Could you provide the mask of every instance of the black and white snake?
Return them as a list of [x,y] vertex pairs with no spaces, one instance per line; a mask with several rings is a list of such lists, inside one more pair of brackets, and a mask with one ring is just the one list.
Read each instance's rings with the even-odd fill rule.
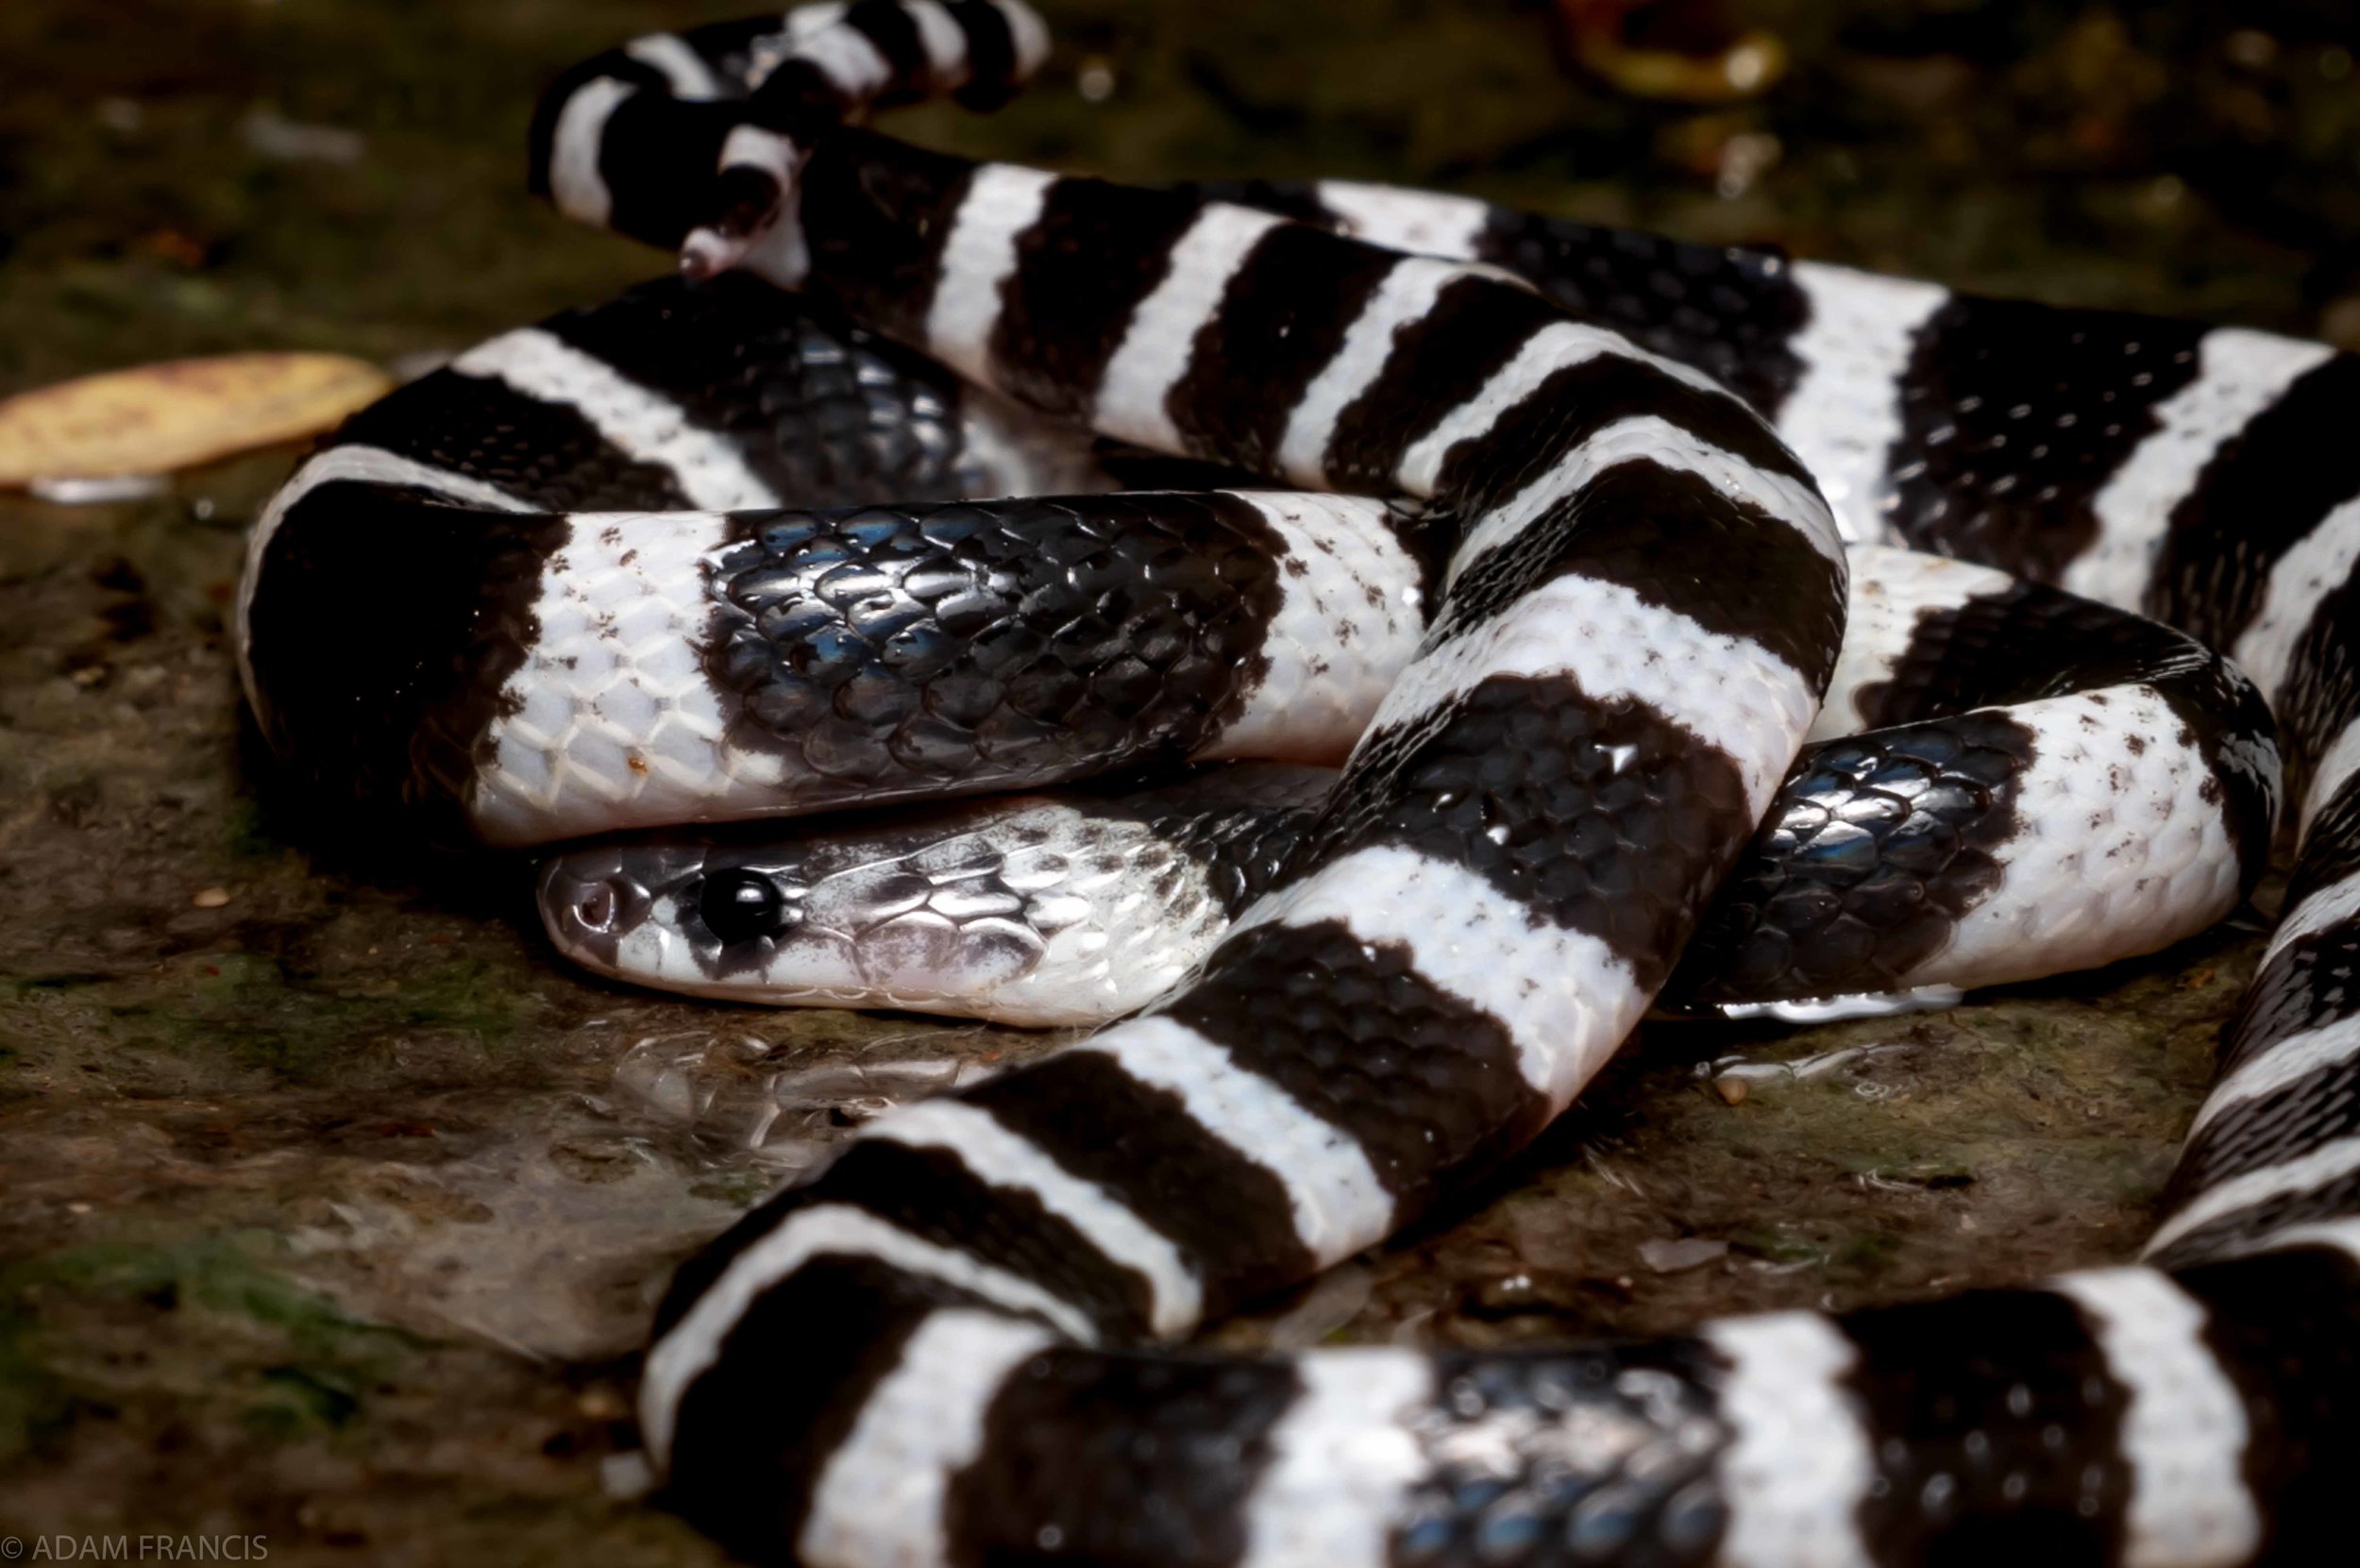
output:
[[[1269,863],[1183,988],[1067,1052],[870,1123],[828,1170],[767,1202],[679,1274],[646,1363],[641,1423],[675,1506],[748,1556],[815,1562],[1877,1564],[2030,1559],[2175,1566],[2303,1560],[2346,1533],[2338,1482],[2360,1451],[2360,729],[2347,582],[2360,554],[2359,362],[2262,333],[2007,303],[1745,251],[1703,250],[1409,194],[1346,186],[1150,192],[958,160],[836,126],[866,103],[948,90],[987,103],[1037,63],[1046,39],[1015,0],[866,0],[631,43],[561,80],[536,126],[536,178],[573,215],[679,244],[698,275],[495,340],[357,417],[291,480],[258,528],[237,609],[248,693],[275,746],[326,788],[450,818],[500,843],[1038,783],[1213,756],[1349,761]],[[1663,1342],[1520,1354],[1358,1349],[1246,1362],[1154,1349],[1231,1306],[1357,1253],[1494,1168],[1576,1096],[1707,929],[1710,977],[1773,993],[1916,983],[1947,953],[1970,980],[2150,947],[2218,917],[2267,857],[2277,761],[2260,688],[2303,790],[2296,878],[2142,1264],[1898,1307],[1731,1318]],[[709,929],[681,984],[776,955],[823,889],[888,910],[851,992],[906,1000],[943,929],[1007,915],[951,862],[787,892],[740,862],[674,896],[573,858],[561,891],[580,925],[615,937],[695,912]],[[1101,489],[1112,465],[1054,423],[1304,487],[982,502],[962,496]],[[2160,617],[2196,639],[1978,567],[1845,551],[1845,537],[1940,550]],[[1839,733],[1795,767],[1824,698]]]

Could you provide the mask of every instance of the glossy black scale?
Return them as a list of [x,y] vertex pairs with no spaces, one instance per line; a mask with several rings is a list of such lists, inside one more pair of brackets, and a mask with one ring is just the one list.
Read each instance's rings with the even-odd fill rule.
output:
[[2264,1169],[2301,1155],[2325,1138],[2360,1133],[2360,1065],[2348,1060],[2323,1066],[2270,1094],[2240,1102],[2213,1116],[2191,1136],[2176,1172],[2181,1190],[2192,1195],[2239,1174]]
[[2304,850],[2282,904],[2289,912],[2309,898],[2360,873],[2360,775],[2354,775],[2314,808],[2305,839]]
[[[2149,1255],[2147,1260],[2164,1268],[2178,1268],[2238,1257],[2260,1250],[2275,1236],[2293,1227],[2348,1220],[2360,1211],[2360,1173],[2347,1172],[2275,1195],[2193,1228]],[[2360,1294],[2355,1295],[2352,1322],[2360,1323]]]
[[2202,327],[2120,312],[2062,312],[2035,303],[1957,297],[1939,308],[1919,331],[1898,383],[1903,427],[1886,458],[1890,483],[1880,504],[1896,540],[1913,548],[1981,562],[2036,581],[2052,581],[2096,536],[2098,523],[2090,503],[2135,447],[2157,428],[2156,407],[2197,377]]
[[974,493],[987,479],[965,447],[959,421],[960,384],[938,364],[893,346],[840,317],[743,274],[727,274],[700,285],[666,278],[637,286],[602,306],[564,313],[542,324],[543,329],[679,405],[696,428],[725,437],[750,470],[790,504],[817,506],[890,499],[930,499]]
[[1311,1273],[1311,1259],[1294,1230],[1289,1195],[1275,1172],[1191,1115],[1177,1095],[1139,1083],[1101,1053],[1071,1052],[984,1085],[963,1097],[1048,1155],[1073,1176],[1097,1184],[1135,1214],[1150,1215],[1205,1284],[1207,1318]]
[[2233,1037],[2250,1043],[2249,1049],[2226,1057],[2223,1066],[2234,1069],[2258,1054],[2267,1045],[2308,1030],[2318,1028],[2360,1010],[2360,922],[2345,919],[2292,938],[2277,948],[2256,976],[2231,1028]]
[[[1567,540],[1578,535],[1582,548],[1577,575],[1627,589],[1644,602],[1680,616],[1711,633],[1751,639],[1795,670],[1814,696],[1825,692],[1841,645],[1845,567],[1803,534],[1757,507],[1735,500],[1700,476],[1637,460],[1606,470],[1576,498],[1559,502],[1505,544],[1464,567],[1429,630],[1432,646],[1477,631],[1526,593],[1535,567],[1564,551]],[[1776,625],[1763,626],[1725,592],[1728,582],[1745,582],[1792,611]]]
[[1041,1286],[1088,1317],[1101,1334],[1112,1339],[1143,1336],[1150,1320],[1150,1289],[1145,1277],[1105,1259],[1082,1233],[1028,1191],[995,1186],[971,1173],[952,1151],[872,1138],[853,1141],[828,1169],[826,1202],[851,1205],[922,1240],[988,1260]]
[[1004,1384],[986,1413],[979,1458],[954,1478],[944,1513],[961,1561],[1222,1565],[1242,1561],[1246,1543],[1243,1508],[1273,1458],[1273,1432],[1300,1391],[1296,1374],[1283,1362],[1244,1362],[1210,1357],[1097,1354],[1060,1348],[1041,1354]]
[[1326,792],[1323,785],[1298,805],[1265,808],[1256,803],[1191,813],[1148,823],[1157,836],[1175,845],[1196,861],[1205,875],[1207,888],[1232,917],[1241,913],[1274,884],[1293,848],[1308,828]]
[[2019,828],[2014,806],[2016,776],[2031,759],[2031,736],[2014,720],[1986,714],[1917,728],[1885,732],[1813,747],[1784,782],[1764,826],[1716,900],[1660,999],[1669,1007],[1898,990],[1912,969],[1943,949],[1959,919],[1999,883],[1999,853]]
[[[2301,377],[2212,457],[2192,492],[2174,509],[2148,595],[2148,609],[2218,648],[2231,645],[2258,611],[2272,564],[2360,489],[2360,444],[2351,440],[2352,412],[2360,397],[2360,355],[2335,355]],[[2307,745],[2318,745],[2327,737],[2306,729],[2293,730]]]
[[[349,419],[329,444],[371,446],[489,484],[550,514],[515,514],[454,507],[431,497],[353,483],[324,484],[292,507],[266,553],[252,614],[252,658],[264,694],[264,733],[324,790],[385,805],[440,804],[439,832],[454,827],[447,809],[466,794],[504,688],[539,635],[531,615],[544,564],[567,535],[567,511],[677,510],[688,505],[669,472],[618,452],[573,408],[523,396],[497,379],[443,370],[400,389]],[[749,278],[700,285],[658,279],[597,307],[551,317],[542,329],[639,377],[735,443],[756,472],[808,505],[936,499],[979,489],[985,479],[957,421],[957,379],[938,365]],[[1222,644],[1231,681],[1253,650]],[[1110,652],[1091,673],[1111,686],[1120,659]],[[322,660],[321,648],[349,649],[348,656]]]
[[[694,1380],[681,1403],[665,1499],[741,1557],[786,1561],[810,1507],[809,1484],[850,1432],[870,1392],[895,1369],[910,1336],[929,1313],[945,1306],[989,1310],[988,1304],[953,1287],[862,1256],[841,1254],[815,1258],[751,1302],[723,1341],[730,1375]],[[688,1285],[712,1278],[701,1265],[737,1256],[734,1230],[682,1270],[657,1316],[660,1330],[694,1305]]]
[[[1273,885],[1325,800],[1336,777],[1332,768],[1251,762],[1216,764],[1177,772],[1152,768],[1144,777],[1105,777],[1060,793],[1059,802],[1084,818],[1114,823],[1125,835],[1141,830],[1176,852],[1173,865],[1193,867],[1205,889],[1233,918]],[[1179,898],[1178,887],[1165,880],[1154,891],[1158,901]]]
[[1550,1108],[1522,1079],[1515,1042],[1498,1019],[1425,979],[1400,945],[1367,943],[1339,921],[1262,929],[1222,945],[1207,961],[1199,981],[1169,1004],[1168,1015],[1223,1048],[1238,1064],[1279,1086],[1309,1113],[1351,1135],[1407,1220],[1446,1192],[1462,1189],[1539,1131]]
[[1571,315],[1621,332],[1642,346],[1704,371],[1767,417],[1775,417],[1800,374],[1800,362],[1788,345],[1809,319],[1809,304],[1778,251],[1758,247],[1716,247],[1496,209],[1479,245],[1483,258],[1536,281],[1552,303]]
[[1422,717],[1371,731],[1290,873],[1301,877],[1357,849],[1391,843],[1473,871],[1538,919],[1599,938],[1649,987],[1660,981],[1744,840],[1751,817],[1735,763],[1644,704],[1581,702],[1568,679],[1496,677]]
[[1685,1568],[1712,1560],[1727,1517],[1710,1475],[1726,1430],[1708,1391],[1718,1369],[1712,1354],[1691,1340],[1643,1346],[1487,1355],[1446,1349],[1435,1357],[1436,1399],[1413,1425],[1429,1467],[1411,1488],[1390,1536],[1391,1568],[1439,1568],[1467,1562],[1517,1564],[1521,1568],[1584,1568],[1599,1562],[1629,1562],[1650,1568]]
[[2212,801],[2240,855],[2241,885],[2250,890],[2266,871],[2276,793],[2264,759],[2275,728],[2257,692],[2219,658],[2169,628],[2028,582],[1920,616],[1890,675],[1855,695],[1866,732],[1807,749],[1789,773],[1764,823],[1665,990],[1666,1006],[1880,992],[1904,986],[1912,969],[1940,951],[1956,923],[1999,884],[2006,849],[2020,830],[2016,789],[2033,756],[2031,732],[1988,708],[2124,684],[2142,685],[2161,697],[2185,727],[2215,775]]
[[[1384,278],[1391,272],[1396,259],[1373,253],[1352,255],[1340,270],[1332,267],[1338,248],[1323,235],[1289,226],[1273,229],[1257,242],[1225,289],[1219,309],[1202,332],[1202,350],[1166,399],[1172,420],[1192,450],[1226,452],[1244,467],[1273,473],[1290,413],[1314,377],[1329,362]],[[1225,372],[1233,358],[1241,358],[1250,345],[1259,351],[1253,360],[1260,379],[1252,396],[1243,396]],[[1323,277],[1323,287],[1305,289],[1305,277]]]
[[1017,238],[1019,267],[1003,286],[1001,313],[992,328],[992,351],[1003,389],[1031,406],[1054,415],[1086,419],[1106,364],[1121,343],[1133,311],[1161,278],[1169,264],[1171,247],[1197,217],[1196,205],[1170,194],[1083,179],[1061,179],[1049,188],[1038,220]]
[[[1531,279],[1553,304],[1574,318],[1619,331],[1643,347],[1703,370],[1765,415],[1775,416],[1802,369],[1789,344],[1809,319],[1809,299],[1792,279],[1782,254],[1768,247],[1702,245],[1495,207],[1475,241],[1475,258]],[[1185,189],[1325,227],[1338,221],[1314,185],[1278,181],[1206,181]]]
[[2286,677],[2275,698],[2296,776],[2305,779],[2323,752],[2360,715],[2360,640],[2353,635],[2360,623],[2360,588],[2349,582],[2323,596],[2293,649]]
[[2130,1476],[2119,1436],[2129,1396],[2113,1377],[2081,1310],[2065,1297],[2036,1290],[1991,1290],[1846,1314],[1838,1323],[1859,1356],[1845,1386],[1863,1409],[1876,1476],[1859,1521],[1876,1561],[1968,1568],[2014,1556],[2058,1563],[2116,1561]]
[[2360,1336],[2353,1332],[2355,1302],[2360,1302],[2360,1266],[2337,1248],[2309,1245],[2179,1273],[2176,1281],[2206,1308],[2204,1340],[2235,1388],[2249,1425],[2241,1472],[2254,1492],[2264,1532],[2256,1561],[2278,1568],[2335,1561],[2349,1543],[2350,1477],[2360,1465],[2360,1425],[2352,1416],[2360,1406]]
[[1274,536],[1251,504],[1217,495],[1142,494],[1094,498],[1087,511],[1049,498],[745,517],[714,570],[706,666],[716,686],[743,698],[738,744],[781,749],[849,798],[976,790],[1061,779],[1154,759],[1174,760],[1206,741],[1238,709],[1260,673],[1260,639],[1280,597]]
[[480,512],[443,504],[419,494],[344,481],[318,487],[292,507],[265,550],[249,622],[249,656],[261,695],[257,716],[274,750],[322,798],[360,802],[374,811],[415,808],[408,827],[456,839],[465,835],[457,810],[476,777],[483,735],[499,710],[503,690],[539,634],[533,613],[542,564],[567,535],[565,517]]
[[443,369],[400,389],[356,413],[339,430],[331,444],[375,447],[489,484],[514,499],[548,511],[680,511],[690,504],[668,469],[634,460],[608,444],[585,417],[572,407],[526,396],[498,379]]
[[[2270,1093],[2229,1104],[2193,1131],[2174,1172],[2167,1211],[2226,1178],[2291,1159],[2327,1140],[2360,1133],[2360,1073],[2347,1061],[2325,1063]],[[2360,1013],[2360,925],[2346,919],[2295,938],[2274,951],[2256,975],[2227,1035],[2232,1047],[2223,1054],[2222,1074],[2234,1072],[2294,1036],[2339,1023]]]

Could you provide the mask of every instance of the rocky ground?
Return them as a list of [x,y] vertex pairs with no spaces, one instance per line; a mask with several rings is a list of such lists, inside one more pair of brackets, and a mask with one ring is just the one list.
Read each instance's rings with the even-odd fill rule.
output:
[[[265,1536],[272,1561],[688,1563],[718,1555],[672,1519],[621,1498],[632,1351],[667,1269],[758,1195],[877,1108],[1050,1044],[1040,1037],[902,1018],[698,1006],[623,992],[564,969],[537,934],[520,864],[361,843],[276,785],[240,709],[222,622],[245,524],[294,457],[278,451],[181,477],[160,497],[84,508],[0,497],[0,1534]],[[899,127],[942,143],[1135,177],[1331,172],[1457,186],[1564,211],[2088,303],[2127,304],[2360,340],[2360,126],[2346,51],[2305,39],[2306,15],[2170,23],[2075,7],[1760,6],[1794,64],[1765,97],[1713,109],[1644,103],[1558,64],[1542,7],[1392,4],[1273,7],[1213,0],[1150,18],[1115,4],[1049,6],[1067,51],[1035,94],[990,122],[915,110]],[[1232,1347],[1375,1340],[1493,1343],[1665,1329],[1714,1310],[1905,1294],[2132,1256],[2256,942],[2250,919],[2182,952],[1943,1011],[1816,1027],[1655,1025],[1577,1111],[1477,1201],[1211,1338]],[[661,259],[565,227],[518,194],[523,116],[551,70],[609,42],[735,7],[526,0],[496,8],[312,0],[19,0],[0,13],[0,57],[31,67],[0,102],[0,394],[93,368],[232,347],[321,347],[406,363],[662,268]]]

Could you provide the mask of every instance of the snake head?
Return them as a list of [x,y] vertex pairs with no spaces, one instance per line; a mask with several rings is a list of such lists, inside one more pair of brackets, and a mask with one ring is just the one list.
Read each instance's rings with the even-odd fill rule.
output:
[[683,276],[697,282],[741,265],[781,287],[798,287],[809,266],[796,203],[798,177],[809,151],[789,138],[749,123],[733,127],[725,142],[720,168],[712,184],[709,218],[690,229],[680,244],[679,264]]
[[552,857],[540,871],[540,920],[564,956],[611,978],[678,992],[788,1006],[897,1008],[1040,1026],[1108,1021],[1160,996],[1194,966],[1228,921],[1205,868],[1144,819],[1119,810],[1023,797],[890,814],[841,828],[756,823],[664,841],[603,841]]
[[987,822],[975,807],[898,814],[878,824],[834,831],[750,826],[698,838],[598,842],[551,857],[540,871],[539,910],[552,942],[567,958],[617,980],[691,994],[779,1004],[879,1007],[958,1014],[1036,1025],[1098,1021],[1141,1003],[1194,954],[1189,948],[1160,956],[1140,950],[1157,945],[1114,871],[1139,854],[1129,841],[1063,807],[1033,802],[991,809]]

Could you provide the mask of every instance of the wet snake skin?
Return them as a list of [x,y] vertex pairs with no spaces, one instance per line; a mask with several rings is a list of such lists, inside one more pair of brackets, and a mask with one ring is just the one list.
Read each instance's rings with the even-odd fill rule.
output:
[[[361,417],[297,474],[260,528],[237,609],[249,693],[270,739],[322,785],[510,842],[834,804],[988,764],[1042,728],[1054,777],[1078,769],[1058,713],[1167,761],[1256,754],[1239,736],[1287,736],[1292,666],[1349,655],[1343,685],[1381,684],[1334,784],[1277,870],[1174,994],[1038,1064],[877,1119],[831,1167],[761,1205],[675,1278],[645,1364],[640,1422],[670,1504],[748,1558],[814,1563],[1764,1564],[2308,1562],[2347,1536],[2338,1482],[2359,1452],[2360,1158],[2351,950],[2360,913],[2360,733],[2344,601],[2360,547],[2360,447],[2338,437],[2356,362],[2266,334],[2014,304],[1744,250],[1700,250],[1416,194],[1342,185],[1155,193],[963,160],[835,126],[861,105],[939,91],[992,101],[1044,53],[1039,24],[1010,0],[868,0],[631,44],[568,73],[536,123],[535,180],[570,214],[683,248],[695,283],[498,339]],[[1998,574],[2155,615],[2234,659],[2275,717],[2301,805],[2294,883],[2142,1264],[1905,1306],[1724,1319],[1660,1342],[1513,1354],[1370,1347],[1246,1362],[1159,1347],[1236,1304],[1352,1256],[1481,1179],[1568,1104],[1669,979],[1764,821],[1841,859],[1863,822],[1792,815],[1829,786],[1992,767],[2034,851],[1990,878],[2040,940],[2149,908],[2154,868],[2207,864],[2232,893],[2267,853],[2272,792],[2259,704],[2201,649]],[[1091,595],[1036,624],[977,515],[1084,518],[1095,456],[1053,422],[1298,487],[1107,504],[1155,514],[1170,543],[1038,552]],[[1868,611],[1907,629],[1844,659],[1849,540],[1969,557],[1996,572]],[[1071,500],[958,506],[971,567],[919,585],[917,621],[862,552],[943,504],[1001,489]],[[1791,771],[1824,703],[1849,728],[1901,720],[1956,685],[1969,693],[1942,754],[1829,750]],[[744,350],[699,372],[675,395],[664,323],[710,309],[742,312]],[[730,408],[786,408],[786,377],[851,413],[816,439],[788,418],[766,456]],[[1860,888],[1793,852],[1756,902],[1840,911]],[[2003,944],[1988,898],[1867,961],[1912,973],[1916,945]],[[1246,533],[1344,565],[1315,584],[1200,543]],[[1719,961],[1746,976],[1785,965],[1774,928],[1737,927]],[[1426,592],[1416,608],[1336,588],[1406,562]],[[969,613],[1023,645],[951,649],[934,633]],[[839,322],[917,351],[983,391],[966,395]],[[1186,715],[1160,714],[1144,671],[1175,671]],[[1416,503],[1397,529],[1351,492]]]
[[[2090,967],[2205,929],[2235,902],[2266,865],[2275,767],[2267,712],[2234,667],[2160,624],[1954,561],[1875,546],[1851,549],[1851,605],[1831,697],[1745,857],[1716,895],[1657,1007],[1687,1011],[1988,985]],[[1240,763],[1138,792],[1105,790],[1065,803],[1024,796],[823,832],[802,823],[711,838],[604,839],[545,863],[540,912],[559,951],[594,969],[642,985],[734,1000],[933,1011],[1029,1025],[1107,1023],[1160,997],[1198,965],[1234,919],[1277,882],[1335,781],[1326,769]],[[2042,831],[2017,805],[2071,794],[2091,746],[2117,733],[2116,760],[2143,775],[2105,830]],[[906,548],[907,528],[880,534],[902,582],[937,570],[932,551]],[[1281,571],[1316,580],[1334,558],[1285,556]],[[812,562],[823,577],[847,568],[834,549]],[[2072,886],[2061,892],[2057,856],[2077,860]],[[1380,581],[1369,585],[1395,597],[1416,586]],[[943,514],[908,507],[906,524]]]

